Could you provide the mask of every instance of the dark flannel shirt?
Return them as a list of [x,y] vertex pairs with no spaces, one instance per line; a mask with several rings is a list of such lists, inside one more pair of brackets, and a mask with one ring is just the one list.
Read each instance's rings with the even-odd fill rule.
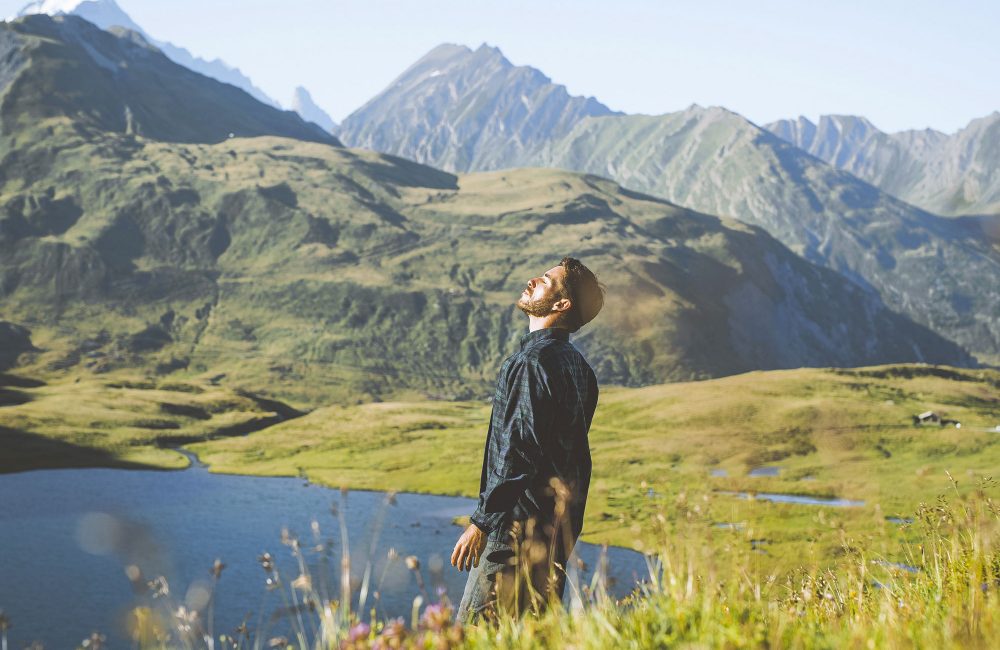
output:
[[499,373],[484,456],[478,506],[471,519],[484,532],[493,533],[512,521],[537,517],[548,522],[554,518],[555,498],[549,484],[551,477],[560,478],[571,490],[568,514],[574,538],[580,535],[591,472],[591,461],[588,434],[598,398],[598,386],[594,372],[580,353],[569,341],[568,330],[548,327],[521,337],[519,350],[504,361]]

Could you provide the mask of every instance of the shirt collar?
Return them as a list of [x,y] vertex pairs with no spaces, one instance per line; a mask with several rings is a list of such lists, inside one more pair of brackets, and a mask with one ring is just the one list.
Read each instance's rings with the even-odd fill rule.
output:
[[538,341],[549,339],[568,341],[569,337],[568,330],[561,328],[543,328],[523,335],[520,340],[520,349],[522,350]]

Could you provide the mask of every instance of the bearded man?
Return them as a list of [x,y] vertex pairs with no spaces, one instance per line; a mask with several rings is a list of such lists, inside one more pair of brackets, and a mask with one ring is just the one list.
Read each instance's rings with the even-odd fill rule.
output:
[[577,349],[569,341],[569,336],[595,317],[604,305],[604,289],[592,272],[578,260],[567,256],[556,266],[530,280],[516,304],[529,318],[529,332],[521,338],[518,350],[503,362],[498,377],[484,455],[478,504],[470,524],[457,541],[451,559],[453,566],[470,572],[456,619],[463,622],[476,616],[495,617],[499,612],[518,614],[529,608],[539,611],[550,602],[562,600],[566,562],[581,531],[591,471],[588,434],[598,399],[598,386],[594,372]]

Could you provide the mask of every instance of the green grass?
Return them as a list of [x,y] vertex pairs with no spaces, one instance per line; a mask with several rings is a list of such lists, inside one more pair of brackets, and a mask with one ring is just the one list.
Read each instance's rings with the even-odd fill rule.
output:
[[[922,501],[934,500],[947,471],[964,483],[1000,470],[1000,434],[981,430],[997,425],[999,372],[912,366],[891,366],[852,370],[810,370],[759,372],[721,379],[632,389],[610,388],[603,392],[591,433],[594,470],[583,540],[652,549],[660,532],[649,524],[661,515],[668,530],[681,524],[678,511],[704,522],[706,528],[721,522],[742,523],[740,530],[712,529],[714,548],[748,547],[751,539],[768,540],[760,565],[780,568],[807,558],[821,564],[840,556],[846,538],[864,546],[894,544],[906,535],[886,517],[909,517]],[[476,496],[490,404],[469,402],[396,402],[325,408],[247,437],[211,441],[190,447],[215,471],[271,475],[306,475],[313,481],[334,487],[413,491]],[[771,503],[727,496],[724,491],[775,492],[865,500],[863,508],[834,508]],[[963,428],[913,427],[911,415],[932,409],[963,422]],[[780,476],[755,478],[746,475],[755,465],[779,466]],[[711,476],[721,468],[728,476]]]
[[0,375],[0,381],[11,404],[0,407],[0,472],[72,466],[118,466],[169,469],[182,469],[190,463],[181,453],[161,446],[259,428],[275,418],[275,414],[245,395],[206,383],[151,379],[136,375],[94,376],[87,373],[64,376],[47,383]]

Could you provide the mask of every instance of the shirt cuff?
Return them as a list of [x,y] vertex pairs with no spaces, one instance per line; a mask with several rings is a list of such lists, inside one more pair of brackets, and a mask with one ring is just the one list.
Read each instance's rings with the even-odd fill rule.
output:
[[471,522],[476,525],[479,529],[485,533],[490,533],[500,526],[503,520],[505,513],[500,512],[485,514],[478,509],[470,518]]

